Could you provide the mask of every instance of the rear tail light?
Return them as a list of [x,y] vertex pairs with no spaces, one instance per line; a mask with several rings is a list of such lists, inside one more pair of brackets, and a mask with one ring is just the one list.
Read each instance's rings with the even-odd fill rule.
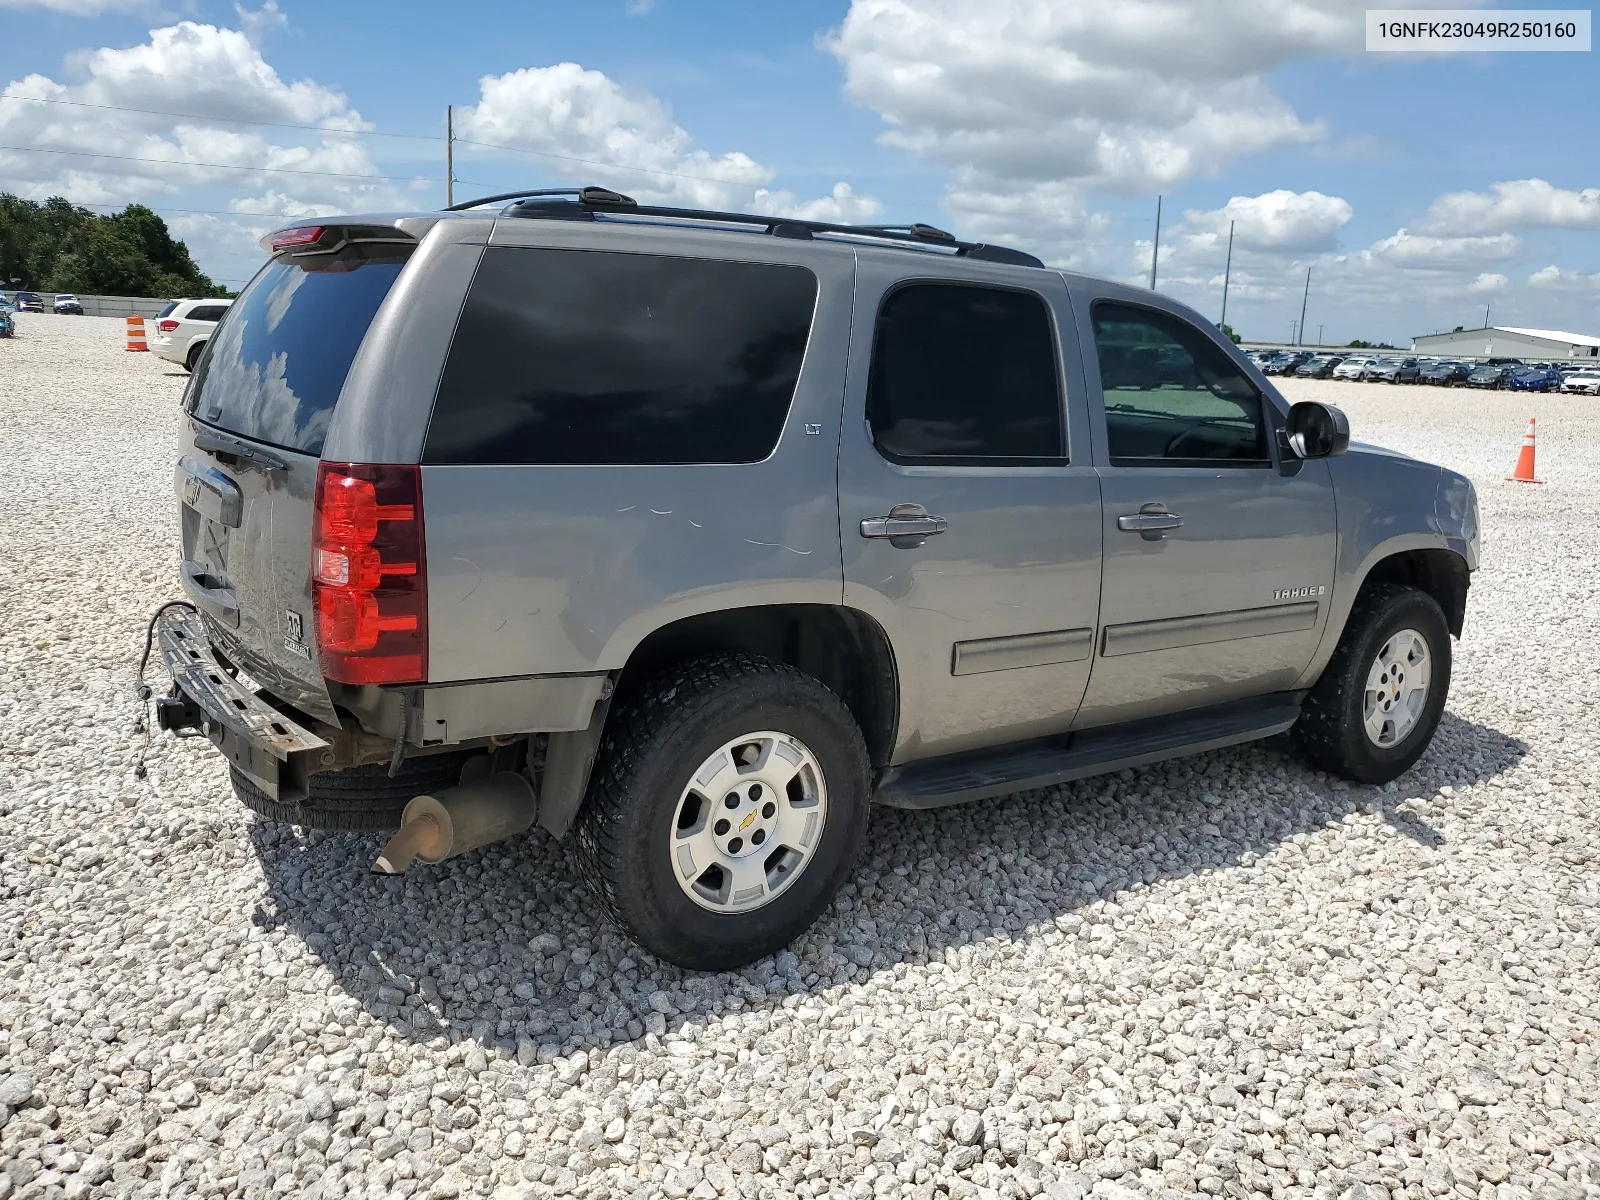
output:
[[158,322],[158,330],[166,334],[172,332],[178,328],[179,321],[171,319],[163,319]]
[[322,671],[327,678],[354,685],[422,682],[427,670],[427,604],[420,470],[417,466],[327,463],[320,463],[316,488],[312,570],[314,622]]

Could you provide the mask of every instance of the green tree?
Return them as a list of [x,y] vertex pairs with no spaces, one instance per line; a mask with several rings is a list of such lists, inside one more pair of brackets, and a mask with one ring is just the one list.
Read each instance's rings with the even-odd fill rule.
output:
[[1346,348],[1355,349],[1370,349],[1393,350],[1398,348],[1386,342],[1378,342],[1376,343],[1359,339],[1347,343]]
[[1220,327],[1222,332],[1232,341],[1237,345],[1241,343],[1242,339],[1240,335],[1228,324],[1222,324]]
[[0,193],[0,286],[48,291],[114,295],[193,298],[232,295],[198,269],[183,241],[173,238],[162,218],[143,205],[128,205],[122,212],[102,217],[56,196],[41,203]]

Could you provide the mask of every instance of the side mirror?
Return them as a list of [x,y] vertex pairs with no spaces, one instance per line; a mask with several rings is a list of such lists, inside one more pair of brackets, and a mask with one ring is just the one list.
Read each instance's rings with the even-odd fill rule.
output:
[[1345,414],[1335,406],[1313,401],[1302,401],[1291,406],[1287,425],[1288,441],[1295,454],[1302,459],[1326,458],[1343,454],[1348,448],[1350,440],[1349,422]]

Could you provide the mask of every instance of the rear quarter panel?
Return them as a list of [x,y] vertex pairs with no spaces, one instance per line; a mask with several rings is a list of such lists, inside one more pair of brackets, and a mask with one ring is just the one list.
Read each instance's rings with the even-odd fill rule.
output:
[[651,631],[684,616],[763,603],[841,603],[842,583],[837,500],[837,458],[854,282],[854,252],[848,246],[798,245],[755,235],[719,234],[726,247],[709,251],[706,238],[636,227],[623,234],[568,223],[509,220],[498,223],[490,243],[634,252],[802,264],[817,276],[818,294],[812,332],[789,414],[774,452],[758,464],[703,466],[610,466],[432,465],[422,469],[429,580],[430,679],[435,682],[616,669]]

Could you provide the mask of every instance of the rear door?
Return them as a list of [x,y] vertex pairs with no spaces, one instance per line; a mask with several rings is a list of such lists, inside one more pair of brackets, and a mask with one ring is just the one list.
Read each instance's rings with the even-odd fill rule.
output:
[[908,278],[904,251],[861,252],[839,465],[839,509],[846,605],[870,613],[887,631],[894,651],[901,701],[896,763],[1062,732],[1069,727],[1087,680],[1098,613],[1101,547],[1099,483],[1090,460],[1082,377],[1066,288],[1059,274],[967,266],[960,277]]
[[407,245],[377,244],[348,247],[336,254],[273,259],[249,284],[215,334],[189,385],[180,460],[174,473],[181,513],[181,581],[186,595],[203,612],[218,648],[272,694],[317,717],[336,719],[315,655],[310,592],[313,499],[323,444],[349,368],[376,314],[410,255]]
[[1084,335],[1095,437],[1104,451],[1099,472],[1104,504],[1104,579],[1101,597],[1102,626],[1092,673],[1076,725],[1090,727],[1174,712],[1289,688],[1314,655],[1327,615],[1336,551],[1336,511],[1327,463],[1318,459],[1279,470],[1275,427],[1282,416],[1213,337],[1178,311],[1120,293],[1073,297]]

